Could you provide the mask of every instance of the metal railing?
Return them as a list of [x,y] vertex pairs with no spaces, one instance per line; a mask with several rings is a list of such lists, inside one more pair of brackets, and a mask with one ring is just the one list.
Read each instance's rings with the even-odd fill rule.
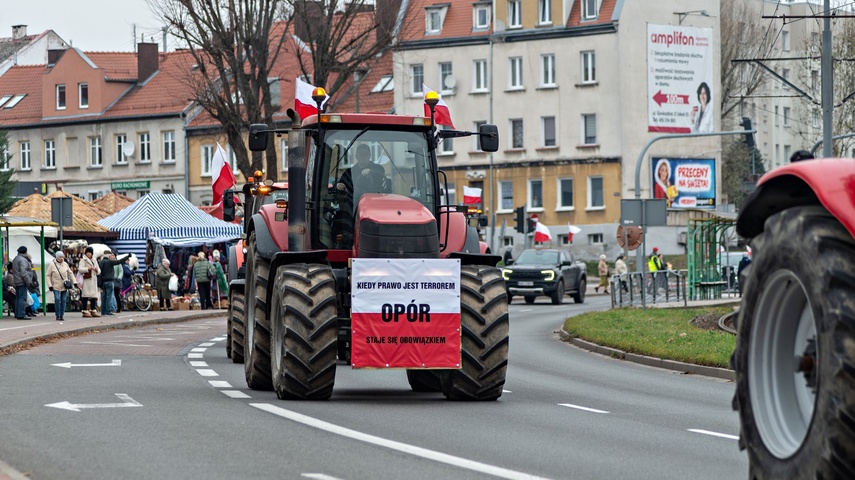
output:
[[612,307],[640,306],[644,304],[649,304],[681,302],[687,307],[687,270],[664,270],[656,272],[632,272],[621,275],[612,275],[610,282],[610,290]]

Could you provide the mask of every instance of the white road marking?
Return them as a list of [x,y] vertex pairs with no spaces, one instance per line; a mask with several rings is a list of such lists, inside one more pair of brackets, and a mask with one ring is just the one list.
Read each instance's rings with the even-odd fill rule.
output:
[[563,404],[558,404],[558,405],[571,408],[590,412],[600,414],[605,414],[609,413],[609,412],[601,410],[570,404],[562,403]]
[[218,388],[231,388],[231,384],[227,381],[223,381],[211,380],[209,382],[213,387]]
[[512,393],[512,391],[503,389],[503,393]]
[[200,353],[190,353],[187,355],[188,359],[195,359],[204,358],[204,355]]
[[231,398],[251,398],[250,396],[241,391],[237,390],[221,390],[222,393]]
[[216,337],[209,340],[212,342],[217,342],[222,341],[226,339],[226,337]]
[[303,477],[319,480],[342,480],[340,478],[324,474],[318,473],[304,473],[300,475]]
[[520,312],[529,312],[535,310],[530,308],[528,309],[522,309],[518,311]]
[[150,347],[155,346],[150,344],[132,344],[128,343],[110,342],[102,342],[86,341],[82,341],[81,344],[102,345],[118,346],[133,347]]
[[293,421],[338,435],[389,449],[465,469],[507,479],[517,479],[538,480],[544,478],[525,473],[507,469],[450,455],[356,431],[320,420],[269,404],[259,403],[251,403],[250,405],[256,408]]
[[699,429],[688,429],[688,431],[701,434],[713,436],[723,438],[734,440],[739,440],[738,436],[715,432]]
[[191,348],[191,352],[199,352],[201,353],[206,351],[207,349],[208,348],[203,348],[197,347],[192,349]]
[[69,362],[65,363],[53,364],[51,365],[54,366],[71,369],[69,368],[74,367],[90,367],[113,366],[121,366],[121,359],[113,359],[111,363],[99,364],[73,364]]
[[60,402],[52,404],[47,404],[44,406],[55,408],[68,410],[78,412],[82,409],[107,408],[139,407],[143,407],[143,405],[130,398],[127,394],[121,393],[117,393],[116,396],[123,400],[123,403],[98,404],[73,404],[67,401]]
[[214,343],[208,342],[204,343],[202,343],[197,346],[201,347],[209,347],[214,345]]
[[203,361],[190,361],[189,364],[193,367],[206,367],[208,366],[207,362]]
[[205,377],[214,377],[219,376],[215,370],[211,369],[197,369],[196,371],[201,375]]

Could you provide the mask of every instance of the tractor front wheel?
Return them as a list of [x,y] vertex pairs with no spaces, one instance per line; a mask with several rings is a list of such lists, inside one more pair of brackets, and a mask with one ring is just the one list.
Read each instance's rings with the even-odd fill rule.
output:
[[260,256],[257,250],[256,233],[250,233],[246,262],[247,266],[247,274],[245,287],[246,297],[246,329],[244,341],[244,369],[247,384],[249,388],[259,390],[272,390],[272,381],[270,367],[270,324],[266,302],[270,264],[268,260]]
[[245,315],[246,305],[245,296],[236,286],[232,286],[229,292],[228,327],[227,349],[234,364],[235,363],[244,363],[244,341],[246,330],[245,325],[246,313]]

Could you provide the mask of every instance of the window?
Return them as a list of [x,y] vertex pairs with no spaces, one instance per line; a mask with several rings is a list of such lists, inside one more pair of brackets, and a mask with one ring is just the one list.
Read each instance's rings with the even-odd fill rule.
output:
[[445,195],[442,195],[441,202],[442,205],[446,205],[448,204],[452,205],[456,204],[456,199],[455,182],[448,182],[446,186],[447,190],[445,191]]
[[[786,69],[782,69],[782,75],[783,79],[789,81],[790,71],[791,70],[784,68]],[[782,87],[784,89],[789,89],[789,85],[783,82]]]
[[523,137],[523,119],[512,119],[509,121],[510,137],[510,145],[511,149],[520,149],[524,148]]
[[557,207],[561,209],[566,209],[574,207],[573,198],[573,178],[558,178],[558,203]]
[[62,110],[66,109],[66,87],[63,83],[62,85],[56,85],[56,106],[57,110]]
[[583,0],[582,6],[583,8],[582,18],[587,20],[590,19],[596,19],[598,15],[597,6],[597,0]]
[[555,58],[554,54],[541,55],[541,86],[548,87],[555,86]]
[[775,122],[775,126],[779,126],[780,125],[779,114],[779,107],[775,105],[774,110]]
[[582,65],[582,83],[592,83],[596,82],[596,76],[595,51],[586,51],[581,53]]
[[[453,139],[449,138],[443,138],[439,146],[439,154],[449,155],[454,153],[453,144]],[[442,125],[442,130],[453,130],[450,126]]]
[[819,109],[815,107],[811,109],[811,124],[813,128],[819,128],[820,126],[820,116]]
[[552,147],[556,146],[556,135],[555,116],[548,116],[546,117],[541,117],[542,131],[542,145],[545,147]]
[[819,87],[819,72],[816,70],[811,70],[810,77],[811,91],[813,92],[817,92]]
[[[473,151],[478,152],[482,151],[480,143],[480,135],[473,135],[474,145]],[[483,121],[474,121],[474,127],[473,131],[479,132],[481,126],[488,122],[481,120]]]
[[790,41],[789,32],[787,31],[782,31],[781,34],[781,38],[782,50],[787,51],[791,50],[790,49]]
[[421,96],[423,92],[424,76],[424,68],[422,64],[411,65],[411,77],[412,81],[411,86],[411,92],[413,95],[417,95]]
[[498,188],[500,196],[500,203],[499,210],[511,211],[514,210],[513,197],[513,182],[509,181],[498,181]]
[[89,108],[88,87],[88,83],[78,83],[79,104],[79,108],[84,109]]
[[9,160],[10,156],[9,151],[7,145],[2,145],[2,155],[0,155],[0,171],[9,171]]
[[595,234],[589,234],[588,237],[588,244],[591,245],[596,245],[603,244],[603,234],[601,233],[597,233]]
[[787,160],[788,162],[791,155],[791,145],[784,145],[783,150],[783,156],[782,161],[786,162]]
[[96,191],[90,191],[89,193],[88,191],[89,201],[93,201],[98,199],[101,195],[100,196],[100,192]]
[[530,179],[528,186],[528,209],[543,209],[542,196],[543,193],[542,188],[542,180],[538,179]]
[[428,9],[426,12],[426,33],[431,34],[436,34],[441,32],[442,25],[441,20],[441,13],[440,9],[434,9]]
[[785,127],[789,127],[790,125],[790,107],[783,107],[783,126]]
[[538,0],[538,24],[551,24],[552,20],[551,5],[551,0]]
[[166,131],[162,132],[163,146],[163,162],[176,162],[175,139],[175,131]]
[[474,29],[484,30],[488,28],[490,23],[490,6],[484,5],[477,5],[474,7],[473,16],[474,16],[473,21]]
[[13,95],[5,95],[1,97],[0,98],[0,107],[1,107],[13,97]]
[[90,167],[102,167],[103,165],[102,153],[101,138],[99,135],[94,137],[89,137],[89,155]]
[[201,150],[201,176],[211,176],[212,174],[213,145],[202,145]]
[[603,182],[603,178],[600,176],[592,176],[588,178],[588,208],[604,208]]
[[509,87],[512,89],[523,89],[523,78],[522,57],[511,57],[509,60],[510,65],[509,78]]
[[487,61],[483,59],[474,60],[473,65],[474,70],[473,75],[473,91],[478,92],[484,92],[488,91],[487,65]]
[[123,134],[115,135],[115,140],[116,156],[115,160],[116,164],[127,164],[127,159],[124,150],[124,146],[127,141],[127,136]]
[[146,195],[150,193],[150,191],[148,190],[139,190],[138,189],[137,194],[138,199],[142,198]]
[[393,77],[390,73],[390,75],[384,75],[372,89],[370,93],[378,93],[390,91],[394,91],[394,82]]
[[[281,172],[288,172],[288,142],[287,138],[280,138],[281,163]],[[235,164],[234,172],[237,176],[238,170]]]
[[522,26],[521,19],[521,0],[508,0],[508,28],[519,28]]
[[[226,148],[226,155],[228,163],[231,167],[233,174],[238,174],[237,165],[237,160],[236,155],[231,146],[227,145]],[[281,139],[284,140],[286,139]],[[287,139],[286,142],[287,144]]]
[[151,162],[151,138],[150,133],[146,132],[147,133],[140,133],[138,137],[139,143],[139,161],[143,163],[147,163]]
[[454,81],[452,68],[452,64],[449,62],[444,62],[439,64],[440,78],[439,77],[441,93],[446,94],[452,94],[454,91]]
[[29,142],[20,142],[20,166],[21,170],[31,170],[31,151]]
[[596,130],[596,114],[582,114],[582,141],[583,145],[593,145],[597,143]]
[[5,104],[4,108],[6,109],[10,109],[14,107],[21,101],[25,98],[27,94],[16,94],[12,100]]
[[780,145],[776,143],[775,146],[775,156],[774,161],[775,159],[775,164],[778,165],[780,164]]
[[55,144],[54,140],[46,140],[44,143],[44,167],[48,169],[56,169],[56,153]]

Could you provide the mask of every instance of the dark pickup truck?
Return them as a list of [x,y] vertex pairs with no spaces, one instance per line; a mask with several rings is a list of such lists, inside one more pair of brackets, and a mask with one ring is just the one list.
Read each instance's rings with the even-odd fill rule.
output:
[[537,296],[547,296],[551,298],[553,304],[562,304],[566,294],[572,295],[575,303],[584,303],[586,288],[586,267],[584,263],[575,261],[573,255],[562,250],[554,249],[532,249],[523,251],[515,260],[509,261],[502,270],[509,304],[514,296],[523,296],[526,303],[533,304]]

